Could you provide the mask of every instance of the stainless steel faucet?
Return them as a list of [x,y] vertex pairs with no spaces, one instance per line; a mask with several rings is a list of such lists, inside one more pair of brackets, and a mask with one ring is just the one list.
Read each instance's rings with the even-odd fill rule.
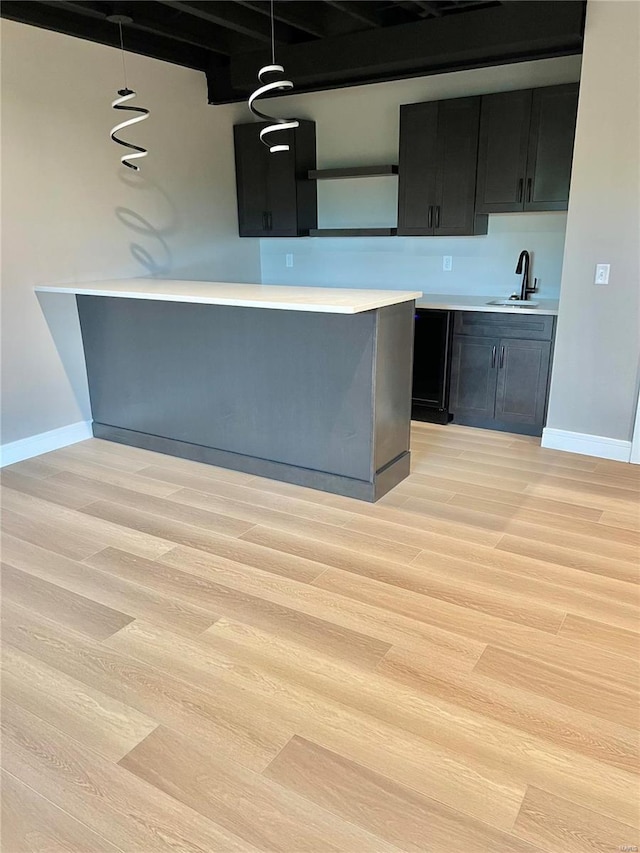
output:
[[523,250],[519,256],[516,268],[515,273],[523,275],[521,286],[520,299],[524,301],[528,300],[530,294],[536,292],[536,286],[530,287],[529,279],[530,259],[530,254],[527,250]]

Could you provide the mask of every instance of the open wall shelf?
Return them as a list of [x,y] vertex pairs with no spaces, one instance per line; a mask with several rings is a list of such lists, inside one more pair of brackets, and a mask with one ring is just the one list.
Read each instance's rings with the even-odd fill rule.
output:
[[329,180],[372,177],[391,176],[398,174],[398,165],[389,164],[387,165],[361,166],[355,167],[336,168],[320,170],[310,170],[308,173],[308,180]]
[[311,229],[309,233],[309,237],[370,237],[393,236],[397,235],[397,228],[393,227],[374,227],[370,228],[349,228]]

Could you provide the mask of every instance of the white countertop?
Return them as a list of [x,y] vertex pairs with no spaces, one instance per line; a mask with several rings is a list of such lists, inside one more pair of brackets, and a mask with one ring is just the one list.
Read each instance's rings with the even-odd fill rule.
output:
[[475,296],[425,293],[416,301],[416,307],[446,310],[471,311],[503,313],[558,315],[559,300],[539,299],[534,295],[531,301],[537,303],[538,307],[518,307],[514,305],[502,306],[486,304],[494,299],[504,299],[504,296]]
[[327,313],[354,314],[421,298],[423,293],[416,291],[381,290],[279,286],[215,282],[146,279],[128,279],[76,284],[37,285],[35,291],[177,302],[181,302]]

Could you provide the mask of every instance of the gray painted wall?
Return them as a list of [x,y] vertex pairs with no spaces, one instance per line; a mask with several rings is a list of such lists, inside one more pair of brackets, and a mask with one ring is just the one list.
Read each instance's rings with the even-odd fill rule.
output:
[[[640,336],[640,3],[617,0],[592,0],[588,4],[577,130],[561,292],[560,311],[547,427],[624,440],[630,440],[636,408]],[[611,263],[610,285],[594,286],[595,263]]]
[[[268,283],[419,289],[432,292],[508,295],[519,286],[514,267],[520,250],[527,247],[534,255],[533,274],[540,279],[541,295],[550,299],[558,296],[561,275],[566,213],[533,214],[490,216],[489,235],[469,238],[261,239],[262,281]],[[274,99],[272,111],[316,120],[319,167],[397,162],[399,104],[577,81],[580,75],[580,56],[510,65]],[[318,182],[320,227],[392,226],[396,222],[397,178]],[[453,271],[443,272],[442,255],[453,256]],[[287,253],[294,254],[294,268],[285,267]]]
[[[481,237],[431,238],[396,237],[392,238],[339,238],[261,239],[262,283],[320,286],[411,289],[439,293],[507,296],[520,289],[520,278],[514,271],[520,251],[527,248],[532,254],[532,275],[539,278],[540,297],[554,299],[559,295],[566,217],[566,213],[529,213],[489,216],[489,234]],[[443,271],[443,255],[452,255],[452,271]],[[294,268],[286,268],[286,253],[293,253]]]
[[241,281],[260,281],[259,241],[238,238],[231,125],[247,117],[246,106],[208,107],[204,74],[127,53],[128,83],[139,92],[138,101],[152,111],[147,121],[130,131],[130,139],[142,141],[150,151],[138,175],[118,165],[123,150],[109,140],[109,129],[117,122],[110,104],[123,81],[119,50],[8,21],[2,21],[2,350],[3,444],[91,418],[74,297],[43,295],[39,302],[32,288],[38,283],[86,281],[136,276]]

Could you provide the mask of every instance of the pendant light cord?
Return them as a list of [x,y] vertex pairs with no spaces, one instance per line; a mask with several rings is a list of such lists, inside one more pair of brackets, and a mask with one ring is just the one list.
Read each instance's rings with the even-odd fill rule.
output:
[[272,61],[272,64],[275,64],[275,41],[274,18],[274,0],[270,0],[271,34]]
[[126,72],[125,55],[123,41],[123,37],[122,22],[120,21],[118,22],[119,28],[120,42],[122,62],[123,69],[124,83],[124,88],[128,89]]

